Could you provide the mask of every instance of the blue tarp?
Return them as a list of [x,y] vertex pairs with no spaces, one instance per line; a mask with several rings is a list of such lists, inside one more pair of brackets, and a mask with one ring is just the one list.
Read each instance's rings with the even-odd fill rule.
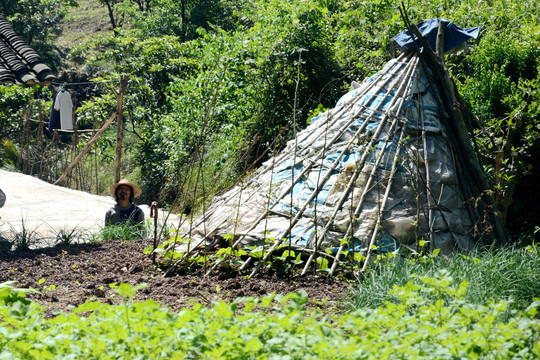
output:
[[[463,29],[446,19],[431,19],[420,22],[417,26],[422,33],[427,39],[432,49],[435,50],[436,44],[436,38],[440,21],[446,24],[446,28],[444,46],[444,52],[448,52],[471,38],[477,39],[479,32],[479,27],[475,27]],[[413,38],[407,29],[397,35],[393,38],[400,47],[415,48]],[[414,40],[416,40],[416,36],[414,36]]]

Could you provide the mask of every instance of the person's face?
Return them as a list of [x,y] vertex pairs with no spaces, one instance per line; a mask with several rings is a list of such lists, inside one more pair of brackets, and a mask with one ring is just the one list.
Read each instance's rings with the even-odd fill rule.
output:
[[117,189],[117,195],[118,199],[122,200],[126,200],[129,199],[132,191],[131,187],[126,185],[120,185]]

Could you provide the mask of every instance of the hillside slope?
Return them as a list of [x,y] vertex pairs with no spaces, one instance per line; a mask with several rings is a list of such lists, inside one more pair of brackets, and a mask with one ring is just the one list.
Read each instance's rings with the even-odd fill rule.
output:
[[79,7],[71,8],[69,13],[61,24],[62,26],[62,31],[55,41],[56,45],[60,46],[65,54],[75,47],[83,44],[94,35],[103,34],[103,35],[112,33],[112,29],[106,8],[94,0],[79,0]]

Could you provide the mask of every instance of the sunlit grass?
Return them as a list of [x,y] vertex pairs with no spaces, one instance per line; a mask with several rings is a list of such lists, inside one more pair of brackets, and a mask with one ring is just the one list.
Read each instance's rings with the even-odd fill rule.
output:
[[397,257],[383,263],[374,264],[361,280],[359,285],[353,286],[350,290],[346,304],[349,309],[367,308],[375,308],[393,299],[387,292],[395,286],[403,286],[410,280],[412,274],[431,276],[441,270],[447,270],[456,284],[467,280],[469,284],[465,298],[468,302],[479,304],[485,304],[489,302],[512,300],[510,307],[517,309],[525,309],[536,298],[540,298],[540,248],[537,244],[519,249],[507,248],[492,249],[486,252],[476,252],[465,255],[459,254],[452,256],[439,256],[431,263],[424,263],[411,259],[405,259]]
[[69,49],[84,43],[97,33],[105,35],[112,32],[106,7],[93,0],[78,0],[79,7],[71,8],[63,23],[64,23],[63,30],[55,42],[62,47]]

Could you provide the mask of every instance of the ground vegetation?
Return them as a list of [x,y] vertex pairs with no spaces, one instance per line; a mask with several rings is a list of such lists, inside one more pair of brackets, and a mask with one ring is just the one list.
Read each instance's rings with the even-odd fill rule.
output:
[[519,251],[505,251],[488,254],[472,254],[451,259],[428,255],[418,257],[380,256],[356,286],[342,277],[328,277],[322,272],[301,277],[270,267],[253,279],[246,279],[240,272],[223,269],[205,277],[200,273],[164,275],[142,251],[152,242],[143,240],[109,241],[64,245],[33,251],[2,252],[0,260],[0,356],[15,359],[42,359],[64,357],[105,358],[133,358],[137,356],[159,358],[316,358],[393,358],[397,356],[420,358],[512,358],[533,359],[540,356],[538,318],[538,274],[536,270],[540,254],[538,246],[534,245]]

